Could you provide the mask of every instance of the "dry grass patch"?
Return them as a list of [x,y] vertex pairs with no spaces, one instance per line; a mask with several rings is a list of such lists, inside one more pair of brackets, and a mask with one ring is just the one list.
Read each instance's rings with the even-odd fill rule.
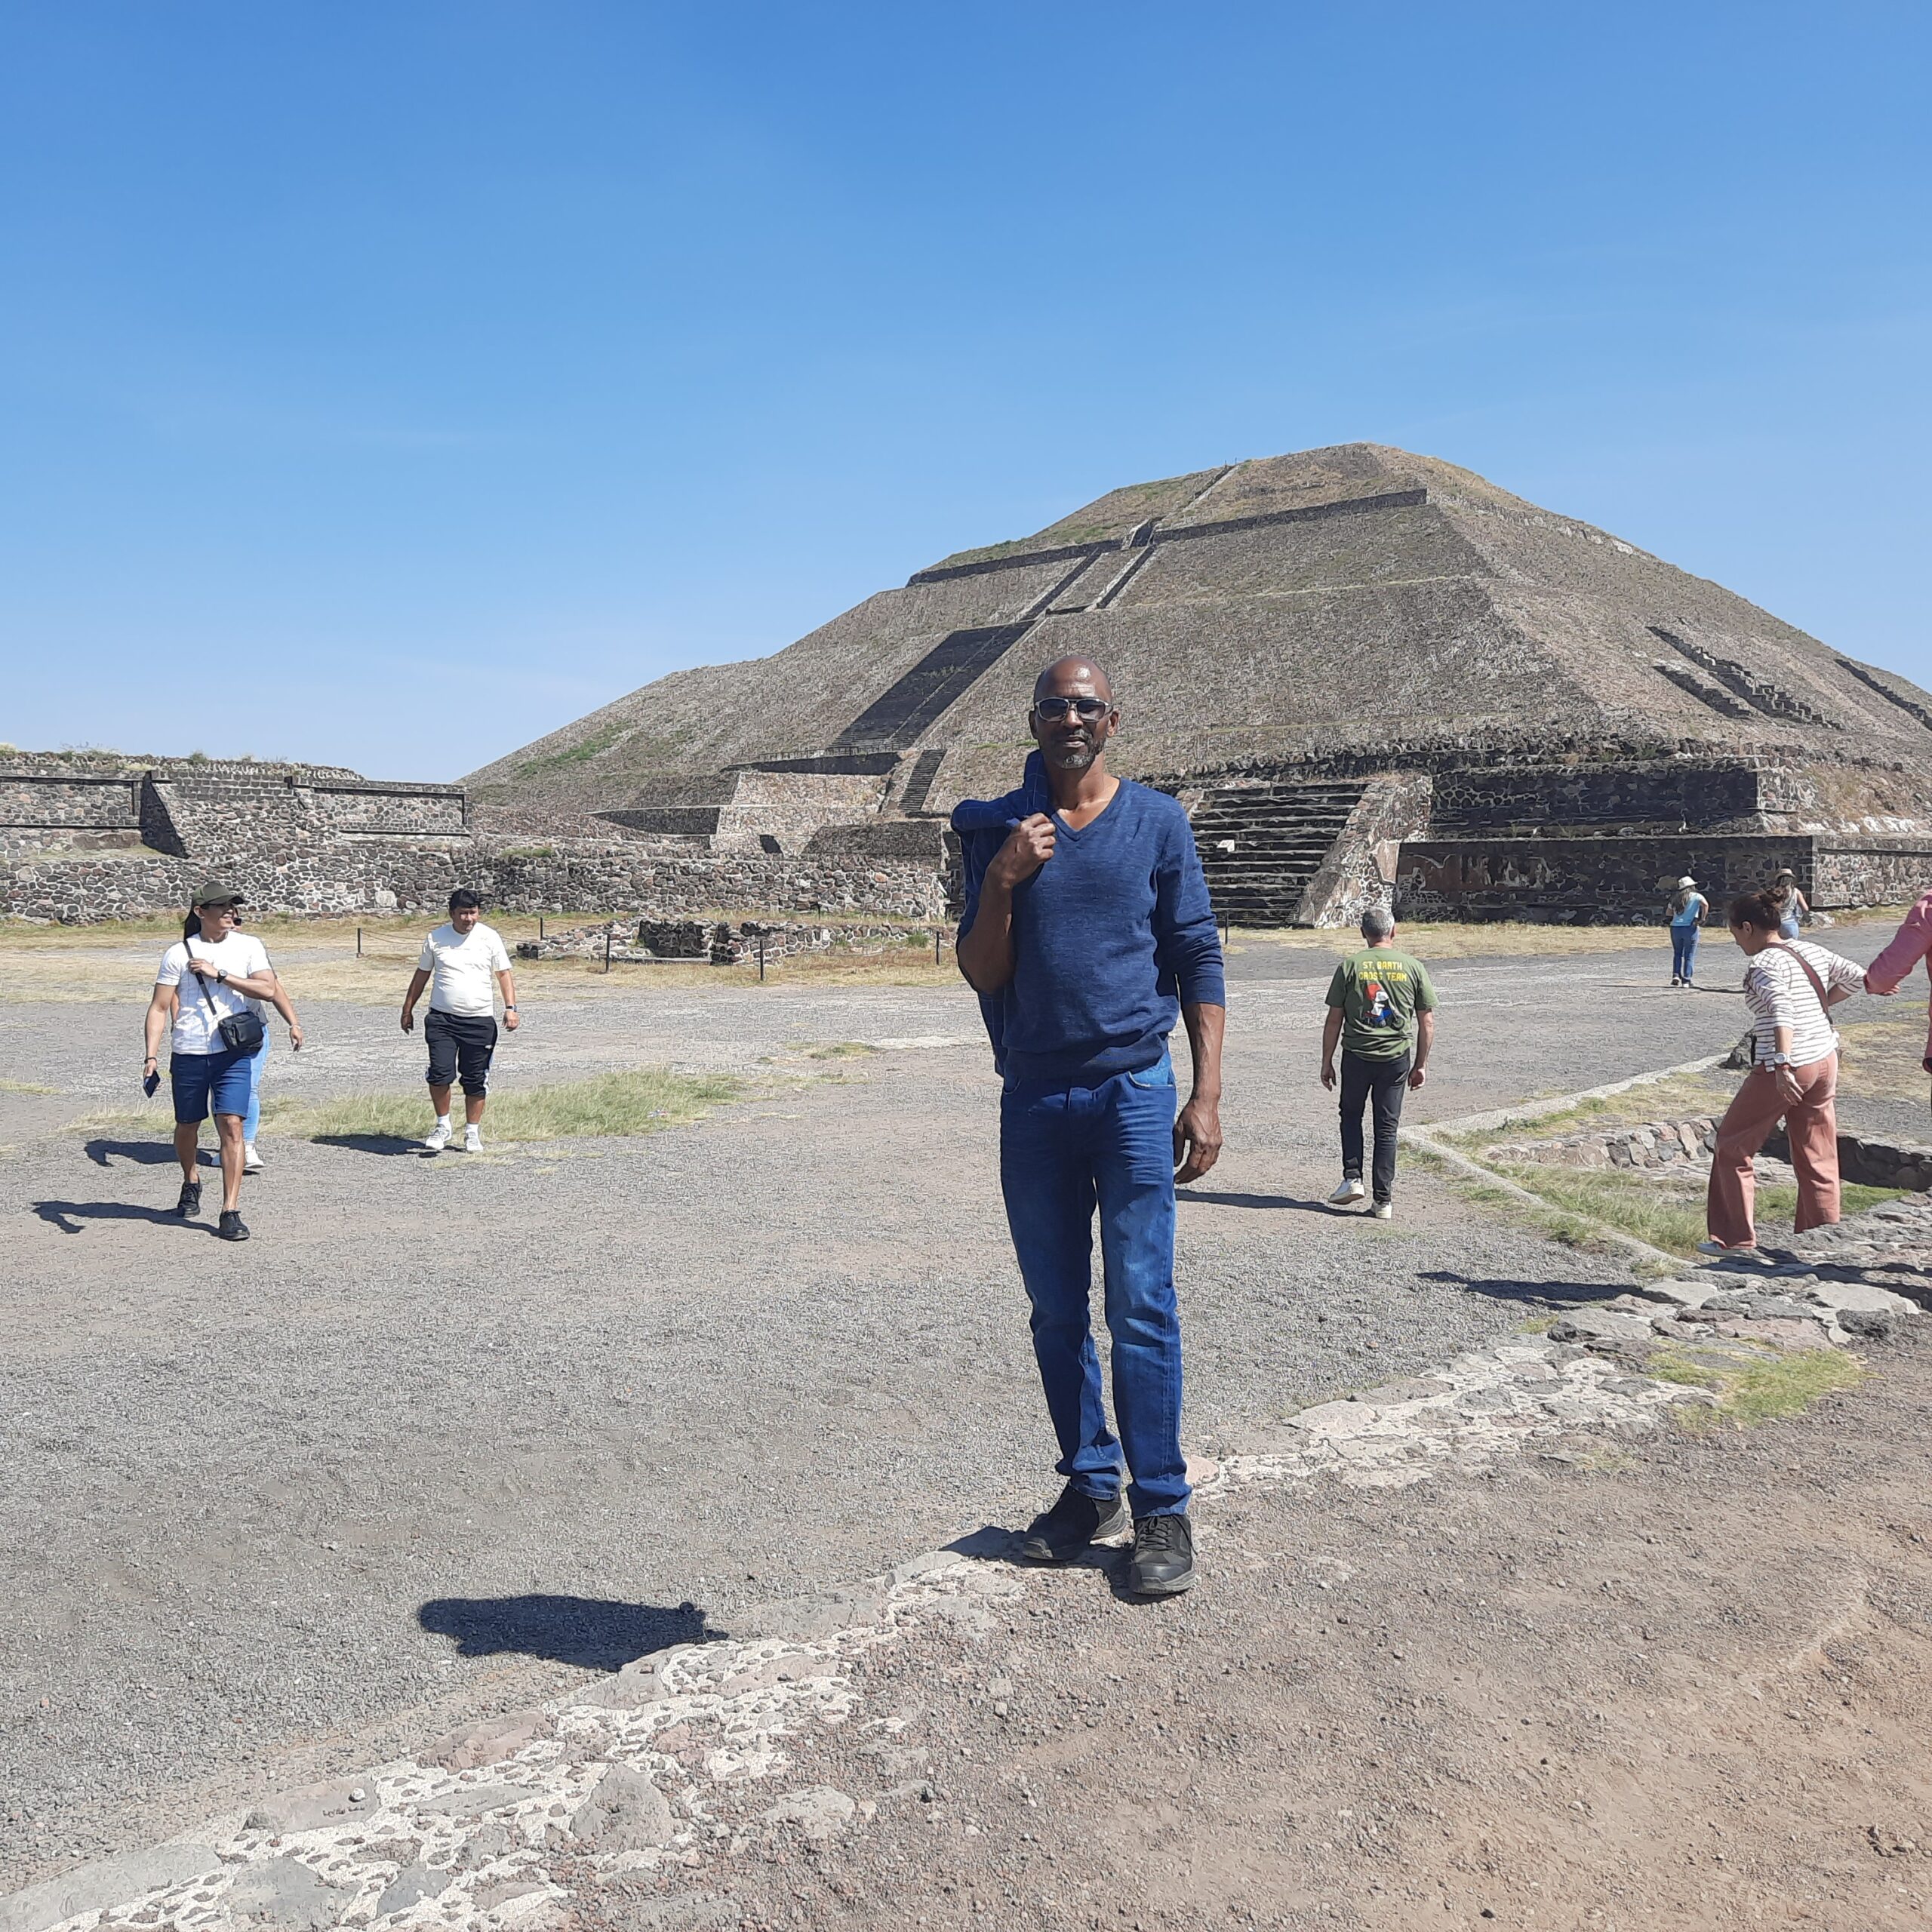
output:
[[1854,1022],[1841,1027],[1842,1049],[1838,1086],[1841,1094],[1864,1099],[1925,1102],[1932,1091],[1932,1084],[1921,1065],[1927,1030],[1921,1015],[1910,1019]]
[[[1689,1257],[1706,1235],[1707,1226],[1701,1186],[1694,1195],[1675,1191],[1651,1176],[1669,1171],[1580,1170],[1521,1163],[1498,1165],[1497,1170],[1560,1213],[1582,1217],[1638,1238],[1660,1250]],[[1798,1198],[1795,1182],[1759,1186],[1756,1192],[1755,1216],[1761,1231],[1789,1231],[1794,1223]],[[1901,1197],[1900,1191],[1844,1183],[1841,1208],[1847,1217]]]
[[1644,1372],[1660,1380],[1708,1390],[1718,1398],[1712,1405],[1683,1404],[1674,1410],[1678,1426],[1693,1434],[1707,1434],[1721,1428],[1745,1429],[1803,1414],[1823,1396],[1857,1386],[1866,1372],[1856,1358],[1838,1349],[1825,1348],[1766,1355],[1762,1361],[1721,1366],[1668,1349],[1653,1353]]
[[1560,1138],[1586,1130],[1723,1115],[1743,1075],[1712,1069],[1702,1074],[1675,1075],[1607,1097],[1586,1100],[1560,1111],[1508,1121],[1499,1127],[1472,1131],[1456,1129],[1452,1124],[1431,1129],[1450,1144],[1462,1149],[1503,1140],[1524,1141]]
[[[598,1075],[584,1080],[507,1091],[491,1097],[484,1131],[489,1143],[541,1142],[583,1137],[635,1137],[701,1120],[717,1105],[740,1097],[743,1083],[722,1075],[688,1075],[661,1069],[640,1069]],[[315,1103],[272,1103],[263,1110],[269,1123],[284,1132],[319,1141],[420,1140],[428,1130],[426,1094],[420,1088],[412,1092],[360,1095]]]

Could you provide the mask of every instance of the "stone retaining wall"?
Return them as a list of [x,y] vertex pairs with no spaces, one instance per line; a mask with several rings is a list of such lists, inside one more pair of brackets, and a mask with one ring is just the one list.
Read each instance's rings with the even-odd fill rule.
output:
[[1777,833],[1734,835],[1624,836],[1517,836],[1404,841],[1398,863],[1395,903],[1398,918],[1474,922],[1512,920],[1562,924],[1661,924],[1666,882],[1688,871],[1715,906],[1741,892],[1763,889],[1781,866],[1791,866],[1811,903],[1825,903],[1814,891],[1815,838]]
[[1761,773],[1753,764],[1656,761],[1630,764],[1509,764],[1447,770],[1435,778],[1430,829],[1435,835],[1518,826],[1627,825],[1694,827],[1706,832],[1730,824],[1742,830],[1759,829]]
[[[1716,1146],[1718,1121],[1712,1116],[1597,1129],[1546,1140],[1491,1145],[1483,1149],[1484,1159],[1503,1164],[1548,1164],[1600,1170],[1657,1168],[1681,1162],[1707,1165]],[[1841,1180],[1857,1184],[1915,1192],[1932,1192],[1932,1149],[1842,1132],[1837,1137]],[[1765,1156],[1789,1164],[1789,1139],[1781,1126],[1773,1132],[1761,1151]]]
[[1662,1121],[1598,1129],[1549,1140],[1489,1146],[1484,1149],[1484,1158],[1497,1162],[1559,1165],[1601,1170],[1614,1168],[1654,1168],[1678,1161],[1707,1160],[1716,1146],[1716,1120],[1708,1116],[1674,1121]]
[[516,955],[524,959],[608,958],[614,963],[651,963],[666,961],[703,961],[713,964],[737,964],[761,959],[768,963],[801,954],[841,950],[871,955],[931,948],[936,931],[897,925],[785,921],[678,920],[646,915],[635,921],[614,919],[573,928],[518,944]]

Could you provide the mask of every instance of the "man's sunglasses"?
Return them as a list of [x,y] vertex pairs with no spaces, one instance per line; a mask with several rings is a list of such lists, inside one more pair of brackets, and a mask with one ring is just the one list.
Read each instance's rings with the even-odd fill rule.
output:
[[1035,715],[1047,721],[1057,721],[1072,712],[1084,722],[1094,722],[1107,714],[1111,709],[1110,702],[1095,697],[1070,697],[1055,696],[1035,699],[1033,707]]

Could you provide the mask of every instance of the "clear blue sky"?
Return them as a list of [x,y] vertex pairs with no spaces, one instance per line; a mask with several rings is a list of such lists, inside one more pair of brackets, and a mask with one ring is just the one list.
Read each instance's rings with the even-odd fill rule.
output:
[[1719,580],[1841,648],[1932,683],[1925,615],[1932,11],[1921,6],[1084,4],[676,6],[427,0],[0,1],[0,740],[343,761],[380,776],[454,777],[674,667],[766,653],[949,549],[1029,531],[1111,486],[1245,456],[1364,438],[1438,454]]

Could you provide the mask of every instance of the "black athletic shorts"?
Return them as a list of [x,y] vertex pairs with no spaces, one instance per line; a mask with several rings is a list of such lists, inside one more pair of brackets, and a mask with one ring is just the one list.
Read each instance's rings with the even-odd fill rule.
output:
[[432,1086],[449,1086],[460,1076],[462,1090],[468,1096],[482,1096],[487,1091],[488,1075],[498,1035],[498,1026],[494,1017],[459,1016],[432,1008],[427,1014],[424,1032],[430,1056],[427,1080]]

